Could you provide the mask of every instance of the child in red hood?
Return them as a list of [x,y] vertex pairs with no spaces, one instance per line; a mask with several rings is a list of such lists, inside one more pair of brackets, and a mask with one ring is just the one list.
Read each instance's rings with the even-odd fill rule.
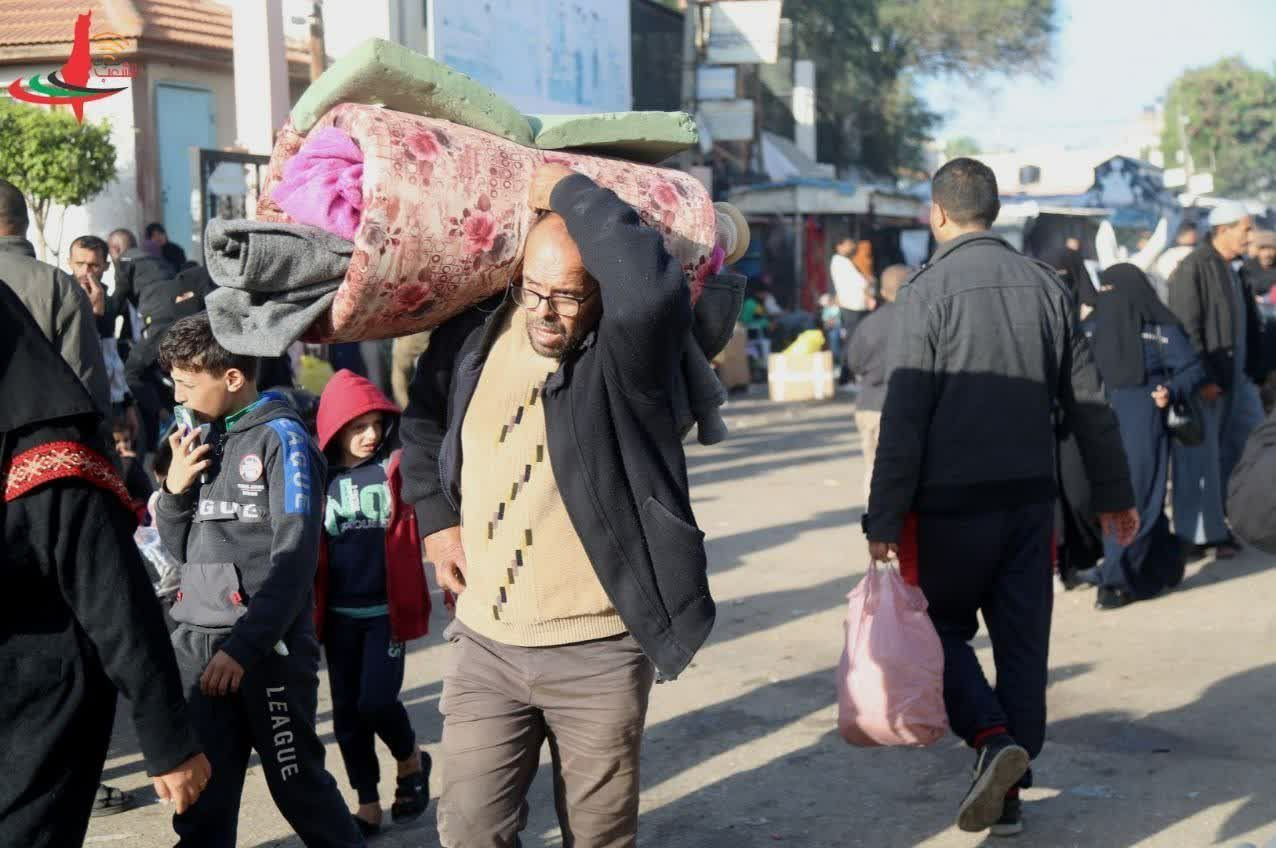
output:
[[380,831],[382,815],[378,790],[380,772],[374,741],[379,736],[398,762],[398,784],[390,814],[396,822],[420,817],[428,805],[429,754],[419,749],[407,712],[399,699],[404,673],[404,643],[427,634],[430,604],[415,513],[401,501],[400,451],[394,448],[400,409],[370,382],[346,369],[335,374],[321,396],[317,418],[319,445],[329,462],[324,532],[316,581],[316,628],[327,654],[336,739],[359,804],[354,822],[367,837]]

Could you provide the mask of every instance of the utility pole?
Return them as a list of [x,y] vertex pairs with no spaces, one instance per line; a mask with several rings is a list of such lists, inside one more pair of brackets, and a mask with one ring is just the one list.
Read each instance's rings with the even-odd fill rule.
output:
[[696,110],[696,70],[699,58],[698,31],[700,8],[700,0],[682,0],[684,18],[683,25],[682,62],[681,91],[680,104],[683,111],[693,115]]
[[[700,61],[700,22],[701,0],[682,0],[684,18],[683,25],[682,64],[680,106],[682,110],[696,119],[698,106],[697,89],[697,71]],[[682,168],[701,164],[705,161],[699,149],[693,149],[681,154]]]
[[1186,133],[1186,126],[1190,121],[1189,117],[1182,113],[1181,104],[1176,114],[1177,131],[1183,156],[1183,163],[1186,175],[1190,178],[1194,173],[1194,164]]
[[324,71],[326,67],[326,50],[324,40],[324,32],[322,8],[322,0],[314,0],[309,18],[310,81],[315,81]]

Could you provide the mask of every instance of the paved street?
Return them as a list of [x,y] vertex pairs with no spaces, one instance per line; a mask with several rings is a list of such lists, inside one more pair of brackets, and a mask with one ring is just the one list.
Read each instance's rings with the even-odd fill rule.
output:
[[[851,749],[836,734],[833,673],[839,657],[844,597],[867,565],[860,531],[862,466],[849,401],[790,409],[747,399],[727,410],[736,432],[724,446],[691,449],[691,477],[698,518],[707,535],[719,621],[710,642],[680,680],[655,688],[643,759],[641,844],[661,848],[971,846],[985,843],[950,826],[973,757],[951,737],[925,750]],[[1276,575],[1272,561],[1248,552],[1232,562],[1195,562],[1180,589],[1160,599],[1102,614],[1093,610],[1090,591],[1056,595],[1049,741],[1036,769],[1038,786],[1025,795],[1028,833],[1018,843],[1033,846],[1230,846],[1276,840],[1276,751],[1271,704],[1276,687]],[[413,651],[403,695],[422,740],[437,749],[439,674],[444,658],[438,619],[432,636]],[[88,845],[158,846],[173,844],[167,807],[153,804],[90,826]],[[271,802],[255,765],[247,782],[239,839],[243,846],[299,845]],[[148,786],[126,717],[122,719],[105,775],[107,782],[130,790]],[[524,846],[560,846],[545,766],[533,789],[533,811]],[[416,828],[391,830],[383,846],[437,846],[433,806]],[[334,743],[326,678],[321,685],[320,722],[330,767],[353,803]],[[383,797],[393,791],[392,762],[383,754]]]

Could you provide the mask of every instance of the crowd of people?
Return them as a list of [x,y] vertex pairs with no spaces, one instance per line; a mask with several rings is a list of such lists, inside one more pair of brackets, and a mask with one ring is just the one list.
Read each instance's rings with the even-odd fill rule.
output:
[[[0,372],[6,566],[15,584],[6,596],[0,662],[12,675],[0,704],[0,748],[14,753],[12,779],[0,783],[0,843],[39,846],[79,844],[91,815],[124,811],[132,799],[99,783],[119,692],[131,702],[141,751],[182,845],[234,846],[249,754],[257,751],[273,801],[307,846],[358,846],[384,829],[377,738],[396,764],[391,820],[413,820],[428,810],[432,766],[400,698],[410,642],[429,631],[428,561],[451,616],[441,696],[439,837],[450,848],[517,844],[541,750],[548,741],[564,844],[630,846],[637,840],[640,746],[652,684],[684,672],[715,623],[703,532],[695,524],[681,427],[670,409],[687,337],[711,359],[727,341],[699,325],[723,323],[693,306],[683,270],[630,206],[586,177],[551,163],[536,171],[527,201],[538,217],[508,291],[419,337],[312,349],[264,360],[231,352],[216,338],[203,307],[213,281],[152,223],[141,242],[128,229],[74,239],[64,271],[34,259],[22,193],[0,180]],[[1044,745],[1053,562],[1066,586],[1095,585],[1101,610],[1148,598],[1182,580],[1186,555],[1208,546],[1224,558],[1245,538],[1269,541],[1272,487],[1253,482],[1272,467],[1271,421],[1259,429],[1265,352],[1258,302],[1276,273],[1276,235],[1259,232],[1241,205],[1215,207],[1204,240],[1180,245],[1164,286],[1130,262],[1092,271],[1075,245],[1028,259],[990,230],[1000,211],[996,179],[983,163],[959,157],[933,175],[930,228],[938,246],[924,267],[872,269],[851,238],[838,243],[820,316],[789,317],[762,284],[749,289],[740,319],[758,344],[821,326],[858,390],[855,418],[866,456],[864,531],[873,560],[893,560],[923,592],[944,653],[944,698],[952,730],[975,751],[975,775],[957,810],[959,828],[1010,836],[1023,828],[1020,794]],[[346,808],[316,730],[320,651],[327,659],[335,738],[357,807]],[[142,564],[137,526],[154,532],[174,574]],[[982,614],[998,666],[992,687],[972,648]]]

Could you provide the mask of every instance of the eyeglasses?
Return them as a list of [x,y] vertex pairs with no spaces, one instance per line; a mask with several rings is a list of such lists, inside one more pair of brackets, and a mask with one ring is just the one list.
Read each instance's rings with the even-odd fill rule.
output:
[[536,311],[543,301],[547,301],[552,312],[560,317],[569,318],[578,315],[583,304],[589,300],[597,294],[597,290],[582,298],[562,294],[558,294],[546,296],[518,284],[510,285],[510,294],[514,302],[520,306],[530,311]]

